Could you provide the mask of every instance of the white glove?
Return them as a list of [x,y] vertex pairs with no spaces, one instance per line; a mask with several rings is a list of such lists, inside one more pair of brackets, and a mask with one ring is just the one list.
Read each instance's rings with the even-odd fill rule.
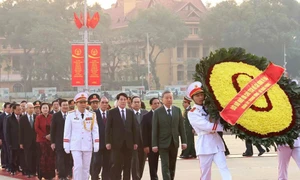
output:
[[94,147],[94,152],[98,152],[99,150],[99,144],[96,144]]
[[67,154],[70,154],[70,150],[65,148],[66,149],[64,149]]

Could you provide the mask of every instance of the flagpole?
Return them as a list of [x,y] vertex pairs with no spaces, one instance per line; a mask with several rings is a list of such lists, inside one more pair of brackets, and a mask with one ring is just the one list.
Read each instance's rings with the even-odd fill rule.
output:
[[84,3],[84,56],[85,72],[84,70],[85,74],[85,90],[83,91],[88,91],[88,35],[87,18],[87,0],[85,0]]

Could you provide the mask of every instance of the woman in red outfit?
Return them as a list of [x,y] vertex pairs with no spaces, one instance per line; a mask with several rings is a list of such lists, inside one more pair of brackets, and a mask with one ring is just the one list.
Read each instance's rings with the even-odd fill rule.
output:
[[55,154],[53,150],[51,149],[50,134],[50,127],[52,115],[50,114],[49,113],[50,107],[49,109],[49,104],[45,103],[41,103],[43,104],[40,106],[41,112],[41,114],[36,117],[35,123],[34,125],[37,136],[36,140],[38,144],[39,154],[39,161],[38,178],[40,179],[44,178],[47,179],[51,179],[55,177]]

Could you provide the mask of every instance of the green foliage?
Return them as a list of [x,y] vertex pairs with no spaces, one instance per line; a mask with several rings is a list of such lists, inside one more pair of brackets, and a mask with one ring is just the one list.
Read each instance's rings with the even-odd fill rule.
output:
[[142,44],[145,49],[147,45],[147,33],[149,36],[149,44],[150,48],[149,59],[151,67],[151,72],[153,76],[157,89],[161,88],[160,87],[160,83],[155,69],[157,60],[159,56],[164,50],[175,47],[186,37],[188,36],[189,31],[187,27],[181,19],[176,15],[168,9],[160,5],[156,5],[143,11],[140,11],[137,17],[129,22],[129,26],[126,32],[132,41],[143,43]]
[[300,5],[298,1],[294,0],[248,0],[239,5],[232,1],[225,1],[210,9],[202,18],[200,22],[201,35],[207,45],[218,47],[240,47],[244,48],[249,52],[266,57],[278,65],[283,65],[283,59],[284,55],[283,48],[285,43],[287,49],[288,71],[295,76],[298,74],[298,70],[296,70],[295,65],[299,68],[300,51],[294,50],[300,48],[296,41],[299,41],[300,15]]
[[[14,48],[23,50],[23,53],[20,58],[21,68],[21,73],[26,90],[31,90],[33,81],[43,81],[49,86],[51,86],[62,80],[70,79],[71,49],[70,41],[79,40],[83,39],[78,33],[84,29],[78,30],[74,24],[73,17],[74,11],[78,14],[83,11],[83,1],[79,0],[63,0],[55,1],[33,0],[7,0],[0,4],[0,36],[4,36],[6,38],[5,45],[9,45]],[[101,36],[108,31],[110,20],[108,16],[103,14],[99,5],[94,6],[89,8],[91,16],[97,11],[100,12],[100,24],[92,31],[96,34]]]

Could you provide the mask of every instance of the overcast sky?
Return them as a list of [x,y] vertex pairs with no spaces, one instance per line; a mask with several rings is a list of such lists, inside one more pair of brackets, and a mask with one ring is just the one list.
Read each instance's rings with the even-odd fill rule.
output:
[[[96,2],[100,3],[102,7],[106,9],[111,7],[111,3],[112,4],[116,2],[116,0],[87,0],[89,4],[92,4]],[[206,3],[211,3],[213,5],[222,1],[225,1],[223,0],[202,0],[202,1],[206,6]],[[238,2],[242,2],[244,0],[235,0]]]

